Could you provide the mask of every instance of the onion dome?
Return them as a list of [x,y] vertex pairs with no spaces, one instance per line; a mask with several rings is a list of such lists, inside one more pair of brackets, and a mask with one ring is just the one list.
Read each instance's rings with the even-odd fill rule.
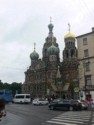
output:
[[74,38],[75,40],[75,35],[70,32],[70,24],[68,23],[69,30],[68,28],[69,32],[64,36],[64,39],[70,38]]
[[35,50],[35,42],[34,45],[34,50],[30,55],[31,60],[38,60],[39,56],[39,55]]
[[50,32],[51,31],[52,31],[54,26],[53,25],[51,22],[48,26]]
[[49,31],[49,36],[47,37],[51,38],[53,34],[53,31],[52,33],[54,25],[52,23],[52,18],[50,16],[50,24],[48,25]]
[[59,48],[55,46],[53,44],[48,48],[47,52],[48,50],[48,55],[57,55],[59,52]]
[[64,36],[64,39],[71,38],[75,38],[75,35],[70,32],[68,33]]
[[[52,45],[47,49],[48,53],[48,55],[57,55],[59,52],[59,48],[54,45],[54,37],[52,32],[51,37]],[[49,24],[49,27],[52,28],[54,26],[51,24]]]
[[39,56],[39,54],[34,50],[30,55],[31,60],[38,60]]

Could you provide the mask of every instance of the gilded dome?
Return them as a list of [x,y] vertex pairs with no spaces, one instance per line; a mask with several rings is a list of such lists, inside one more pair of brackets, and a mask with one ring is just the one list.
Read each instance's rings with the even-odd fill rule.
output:
[[39,54],[34,50],[30,55],[31,60],[37,60],[39,58]]
[[75,35],[70,32],[68,33],[64,36],[64,39],[71,38],[75,38]]

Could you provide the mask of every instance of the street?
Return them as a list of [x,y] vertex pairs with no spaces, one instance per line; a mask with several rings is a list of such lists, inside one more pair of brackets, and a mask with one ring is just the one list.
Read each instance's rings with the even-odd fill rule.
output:
[[65,125],[94,125],[94,112],[92,111],[57,111],[49,110],[47,105],[45,106],[34,106],[31,104],[15,104],[9,103],[11,104],[7,104],[6,107],[7,114],[6,117],[1,118],[0,125],[62,125],[60,124]]

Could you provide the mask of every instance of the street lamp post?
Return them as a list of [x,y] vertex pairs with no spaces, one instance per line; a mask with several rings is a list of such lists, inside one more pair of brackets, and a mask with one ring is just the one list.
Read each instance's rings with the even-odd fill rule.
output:
[[83,91],[81,87],[80,93],[81,101],[83,97]]

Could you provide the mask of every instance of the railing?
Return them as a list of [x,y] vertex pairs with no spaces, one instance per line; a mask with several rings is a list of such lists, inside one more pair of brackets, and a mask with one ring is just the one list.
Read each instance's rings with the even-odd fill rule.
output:
[[85,85],[87,86],[83,86],[83,90],[85,91],[86,90],[94,90],[94,85]]

